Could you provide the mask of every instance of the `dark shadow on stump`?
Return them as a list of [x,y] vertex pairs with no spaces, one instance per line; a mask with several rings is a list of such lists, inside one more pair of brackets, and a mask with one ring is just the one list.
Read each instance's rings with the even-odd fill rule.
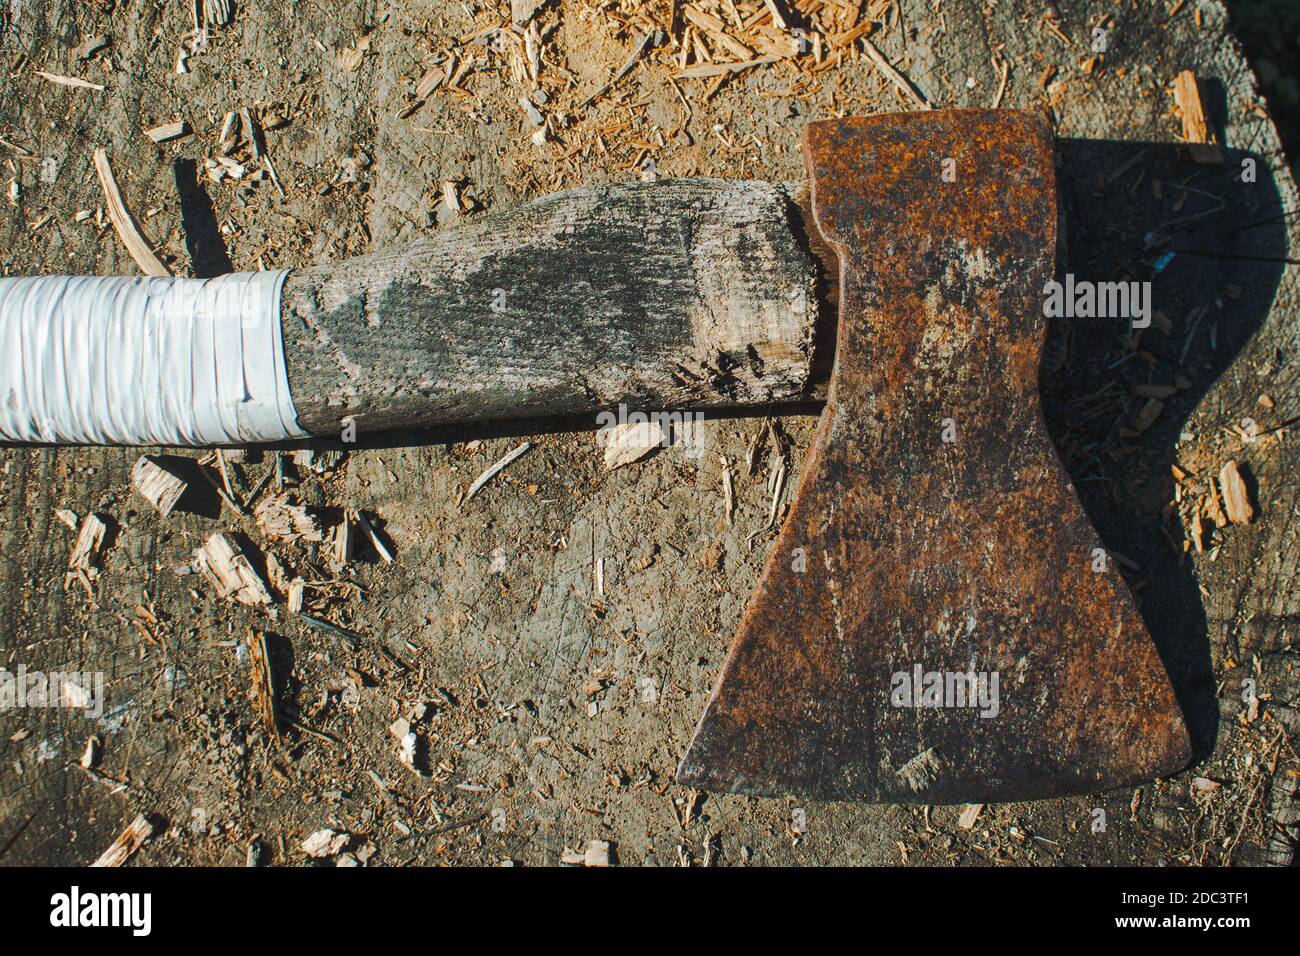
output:
[[210,278],[234,272],[234,268],[219,230],[211,200],[199,180],[195,161],[191,159],[179,159],[172,165],[179,199],[183,234],[187,251],[190,255],[193,277]]
[[268,660],[272,678],[272,690],[279,727],[282,735],[290,730],[288,722],[300,718],[297,703],[301,685],[295,666],[296,661],[292,641],[277,632],[266,632],[265,637]]
[[[1077,282],[1152,281],[1152,306],[1171,320],[1167,334],[1155,323],[1141,332],[1136,351],[1124,346],[1129,324],[1121,319],[1056,319],[1049,327],[1040,387],[1049,430],[1104,546],[1134,563],[1136,568],[1117,567],[1134,590],[1146,622],[1168,671],[1189,727],[1197,762],[1214,750],[1219,717],[1205,609],[1189,556],[1180,552],[1185,535],[1174,501],[1173,463],[1190,415],[1267,317],[1279,282],[1287,249],[1280,198],[1262,157],[1227,148],[1220,166],[1193,163],[1184,147],[1166,144],[1060,140],[1058,150],[1065,251],[1058,262],[1058,280],[1070,272]],[[1143,430],[1133,425],[1150,396],[1134,394],[1139,386],[1173,386],[1155,422]],[[1241,181],[1245,159],[1254,159],[1257,182]],[[1228,426],[1211,414],[1206,427]]]
[[173,513],[187,513],[214,520],[220,517],[223,505],[221,499],[204,478],[198,460],[186,455],[163,454],[157,456],[165,467],[186,482],[186,488],[173,507]]

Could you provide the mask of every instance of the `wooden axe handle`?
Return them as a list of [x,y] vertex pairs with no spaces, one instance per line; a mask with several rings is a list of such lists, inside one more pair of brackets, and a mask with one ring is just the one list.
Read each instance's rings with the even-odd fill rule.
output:
[[358,431],[527,417],[586,414],[621,403],[643,410],[734,407],[797,400],[805,395],[818,310],[815,280],[819,257],[809,253],[798,186],[756,181],[681,179],[576,189],[459,225],[399,249],[294,272],[285,280],[281,308],[285,360],[298,423],[312,435],[337,435],[350,419]]
[[356,432],[478,421],[587,414],[619,405],[646,412],[759,405],[805,398],[811,363],[825,255],[806,234],[798,187],[765,182],[695,179],[577,189],[445,230],[403,248],[295,272],[237,274],[211,279],[61,276],[0,279],[0,440],[70,444],[183,445],[240,444],[313,436],[354,438]]

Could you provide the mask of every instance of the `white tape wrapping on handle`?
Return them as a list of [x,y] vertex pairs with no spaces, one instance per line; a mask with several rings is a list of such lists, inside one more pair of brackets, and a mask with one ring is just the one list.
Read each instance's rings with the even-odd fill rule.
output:
[[207,446],[281,440],[308,436],[298,425],[288,383],[280,324],[280,293],[287,270],[232,274],[210,279],[155,277],[0,277],[0,440],[70,444]]

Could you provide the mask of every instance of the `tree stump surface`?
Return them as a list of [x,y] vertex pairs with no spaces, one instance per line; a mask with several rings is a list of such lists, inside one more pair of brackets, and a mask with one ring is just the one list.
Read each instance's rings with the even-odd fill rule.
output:
[[[1101,538],[1135,592],[1191,724],[1198,762],[1177,777],[1131,791],[983,810],[971,831],[957,827],[958,806],[929,810],[694,795],[671,780],[774,536],[768,522],[773,437],[760,417],[708,420],[698,440],[608,473],[588,426],[519,424],[386,440],[352,450],[323,477],[308,470],[291,493],[329,528],[360,508],[395,555],[387,564],[363,541],[343,571],[331,567],[332,543],[268,541],[253,520],[217,503],[201,477],[165,520],[129,486],[136,450],[0,451],[0,640],[6,669],[103,673],[107,708],[97,720],[63,707],[0,712],[0,863],[88,864],[142,811],[163,824],[133,863],[241,863],[254,842],[268,863],[303,863],[302,839],[325,826],[349,833],[352,852],[373,843],[376,863],[553,863],[592,840],[609,840],[620,864],[1288,863],[1296,832],[1298,461],[1294,421],[1300,413],[1294,183],[1253,78],[1219,4],[1073,4],[1052,22],[1036,4],[908,1],[884,5],[871,41],[931,105],[1051,109],[1059,138],[1064,272],[1099,281],[1151,280],[1162,321],[1130,349],[1124,322],[1056,322],[1041,385],[1048,424]],[[666,3],[642,5],[627,19],[562,2],[544,9],[540,83],[528,82],[526,56],[486,31],[509,21],[506,7],[470,18],[459,5],[248,2],[175,72],[189,8],[123,0],[112,14],[71,0],[10,4],[0,14],[7,93],[0,105],[0,267],[2,274],[137,272],[105,217],[91,151],[103,145],[144,234],[178,275],[314,264],[391,248],[436,233],[448,182],[469,209],[498,212],[558,190],[637,181],[642,175],[802,180],[798,133],[807,118],[911,109],[911,100],[863,53],[821,70],[779,62],[717,79],[677,79],[676,47],[652,47],[588,107],[582,102],[614,77],[648,26],[680,39]],[[355,651],[336,633],[307,627],[283,602],[249,607],[220,600],[202,579],[175,573],[213,533],[229,532],[268,581],[268,555],[310,582],[308,612],[362,636]],[[1257,517],[1214,531],[1185,553],[1192,510],[1229,459],[1240,465]],[[255,107],[284,196],[245,149],[243,179],[211,181],[225,113]],[[1196,71],[1225,162],[1203,166],[1186,156],[1170,87],[1183,69]],[[53,511],[102,515],[109,527],[91,591],[64,578],[75,537]],[[265,633],[279,712],[320,735],[285,725],[283,747],[270,739],[254,697],[248,633]],[[447,49],[476,66],[405,117],[413,88]],[[402,764],[390,726],[420,701],[418,776]],[[518,100],[536,85],[548,94],[539,110],[565,116],[543,148]],[[797,475],[815,418],[775,419]],[[248,495],[275,463],[270,456],[227,464],[237,495]],[[533,446],[467,500],[468,485],[526,437]],[[181,118],[194,134],[155,146],[142,130]],[[75,48],[95,33],[112,33],[110,51],[81,62]],[[36,69],[104,84],[104,92],[49,83]],[[102,745],[93,774],[78,766],[89,737]],[[1092,51],[1096,25],[1108,31],[1104,55]],[[1243,159],[1256,162],[1256,181],[1242,182]]]

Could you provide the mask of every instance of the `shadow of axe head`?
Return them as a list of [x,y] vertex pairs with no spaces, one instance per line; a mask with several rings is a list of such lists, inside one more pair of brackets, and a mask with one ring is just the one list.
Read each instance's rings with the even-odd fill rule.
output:
[[1057,218],[1051,133],[1041,116],[1013,111],[971,110],[888,115],[811,123],[803,136],[817,228],[840,257],[840,316],[831,391],[791,507],[677,777],[681,783],[722,792],[924,804],[1030,800],[1128,786],[1176,770],[1191,759],[1187,731],[1167,675],[1123,581],[1104,556],[1045,429],[1038,396],[1038,365],[1046,323],[1039,297],[1052,274]]

